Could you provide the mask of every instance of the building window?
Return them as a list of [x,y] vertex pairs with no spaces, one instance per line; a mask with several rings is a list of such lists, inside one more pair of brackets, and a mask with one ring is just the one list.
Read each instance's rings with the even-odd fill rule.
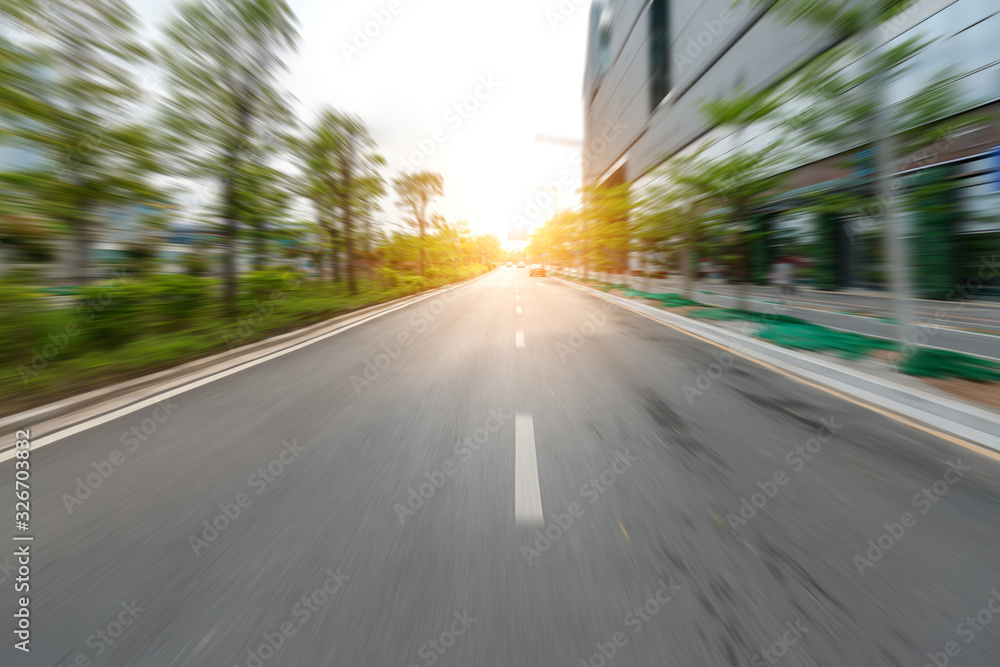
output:
[[612,13],[608,0],[595,0],[591,6],[590,45],[591,53],[590,53],[592,80],[595,87],[599,84],[610,67],[611,61],[611,35]]
[[652,0],[649,11],[650,49],[650,81],[651,109],[654,111],[670,90],[669,54],[670,50],[669,17],[669,0]]

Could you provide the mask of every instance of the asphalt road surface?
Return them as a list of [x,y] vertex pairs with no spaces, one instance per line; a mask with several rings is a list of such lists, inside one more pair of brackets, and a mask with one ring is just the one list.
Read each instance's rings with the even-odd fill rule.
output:
[[[956,665],[1000,665],[1000,464],[990,458],[814,388],[549,278],[530,278],[525,270],[505,269],[298,350],[37,449],[32,454],[31,652],[14,649],[14,542],[0,555],[0,599],[6,621],[0,665],[274,666],[503,666]],[[0,524],[14,532],[14,461],[0,463]]]

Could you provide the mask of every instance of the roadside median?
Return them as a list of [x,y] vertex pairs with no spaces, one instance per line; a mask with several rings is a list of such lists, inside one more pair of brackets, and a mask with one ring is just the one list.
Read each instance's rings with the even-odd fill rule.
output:
[[1000,451],[1000,413],[970,403],[916,388],[814,355],[777,346],[759,338],[710,324],[706,321],[682,316],[637,300],[611,294],[555,277],[564,284],[643,315],[749,359],[774,368],[879,410],[890,412],[908,422],[930,428],[941,434]]

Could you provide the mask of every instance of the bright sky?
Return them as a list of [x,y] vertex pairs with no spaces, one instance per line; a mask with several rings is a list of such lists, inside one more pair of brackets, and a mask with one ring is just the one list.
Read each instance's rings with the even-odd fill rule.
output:
[[[574,0],[511,0],[501,3],[482,3],[465,0],[353,0],[344,3],[325,0],[289,0],[300,21],[300,53],[289,58],[291,73],[287,86],[300,101],[302,118],[309,122],[324,103],[359,115],[369,126],[394,171],[409,161],[416,168],[438,171],[444,176],[445,194],[437,208],[448,220],[467,219],[474,233],[495,232],[504,242],[515,215],[537,226],[553,211],[548,194],[536,186],[554,182],[562,171],[571,171],[574,182],[557,194],[560,207],[574,203],[580,172],[574,157],[579,148],[535,141],[536,134],[580,139],[582,135],[582,83],[589,1]],[[173,6],[160,0],[133,0],[133,7],[150,26],[160,26]],[[386,220],[399,219],[391,205],[383,215]],[[367,28],[371,35],[357,36]]]

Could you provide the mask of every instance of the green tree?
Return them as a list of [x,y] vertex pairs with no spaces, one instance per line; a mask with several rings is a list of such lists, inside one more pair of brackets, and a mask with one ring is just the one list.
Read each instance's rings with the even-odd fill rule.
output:
[[[156,165],[148,132],[133,120],[144,93],[136,74],[146,63],[149,55],[139,42],[134,12],[120,0],[21,0],[0,6],[0,22],[26,36],[18,45],[6,38],[0,40],[0,141],[24,149],[30,157],[17,171],[0,174],[0,195],[6,199],[6,208],[28,218],[53,221],[57,231],[70,237],[73,243],[71,274],[75,283],[87,283],[91,277],[91,250],[106,210],[159,196],[146,178]],[[42,223],[36,230],[49,229]]]
[[179,174],[219,179],[221,186],[221,214],[226,252],[224,276],[226,311],[232,316],[237,312],[236,267],[238,234],[241,224],[250,224],[245,215],[251,203],[246,200],[246,188],[241,188],[241,182],[255,165],[265,164],[279,144],[276,138],[291,121],[288,97],[277,81],[287,68],[282,56],[296,47],[297,33],[294,14],[284,0],[198,0],[183,3],[167,25],[160,55],[167,73],[166,84],[170,97],[165,116],[171,151],[176,155]]
[[444,190],[443,178],[439,173],[426,171],[419,171],[404,174],[394,180],[393,184],[399,199],[397,203],[405,210],[407,222],[417,230],[420,245],[419,254],[419,274],[422,278],[425,273],[425,249],[428,227],[433,224],[433,216],[429,208],[437,197],[443,196]]
[[322,110],[308,136],[295,143],[304,174],[302,192],[311,199],[317,211],[317,219],[327,235],[331,248],[331,266],[334,282],[340,281],[339,257],[342,249],[345,256],[348,289],[352,294],[357,291],[356,267],[360,245],[364,239],[364,226],[378,206],[378,200],[384,193],[384,184],[379,170],[386,162],[375,150],[376,145],[367,126],[358,117],[327,108]]
[[711,233],[712,219],[704,214],[704,206],[701,202],[709,188],[704,172],[699,169],[699,156],[695,154],[677,155],[665,161],[657,170],[654,177],[637,198],[636,212],[638,225],[638,237],[646,244],[671,250],[680,254],[685,296],[692,298],[692,284],[697,251]]
[[267,257],[267,243],[279,230],[290,209],[293,190],[293,186],[287,174],[273,167],[262,165],[248,165],[239,178],[240,192],[237,199],[241,208],[239,218],[248,226],[253,252],[253,269],[258,272],[265,268]]
[[[783,124],[793,143],[835,151],[866,147],[862,170],[872,172],[859,196],[854,197],[853,213],[863,217],[867,226],[880,230],[888,262],[889,278],[901,338],[907,339],[911,290],[910,260],[901,221],[899,195],[893,184],[894,161],[906,152],[925,148],[941,138],[940,121],[971,107],[957,92],[957,74],[943,70],[926,80],[918,92],[899,104],[890,104],[886,95],[893,81],[904,75],[911,60],[930,44],[922,38],[896,40],[879,50],[885,38],[882,28],[916,5],[915,0],[871,0],[856,3],[803,0],[742,0],[758,6],[766,5],[785,22],[811,25],[819,38],[834,46],[806,62],[796,65],[787,79],[770,91],[779,101],[797,100]],[[971,115],[948,122],[949,133],[983,120]]]
[[629,184],[610,185],[604,184],[593,184],[582,189],[582,219],[585,225],[582,231],[583,249],[585,264],[585,275],[591,267],[598,271],[619,273],[626,270],[629,264],[629,256],[636,230],[633,215],[634,202]]

